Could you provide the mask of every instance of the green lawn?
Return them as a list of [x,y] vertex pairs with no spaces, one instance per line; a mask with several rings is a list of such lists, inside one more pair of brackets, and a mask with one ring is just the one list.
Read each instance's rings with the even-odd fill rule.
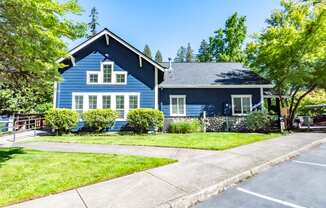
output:
[[0,206],[6,205],[51,194],[97,182],[121,176],[135,172],[171,163],[176,161],[168,159],[113,155],[109,154],[71,153],[50,152],[29,150],[16,148],[0,148]]
[[66,142],[73,143],[100,144],[109,144],[132,145],[157,146],[166,147],[170,147],[191,148],[198,149],[221,150],[227,149],[254,142],[272,138],[276,137],[281,135],[276,133],[270,134],[248,133],[192,133],[190,134],[169,134],[147,135],[121,135],[117,134],[105,135],[76,135],[54,136],[48,136],[38,137],[32,141]]

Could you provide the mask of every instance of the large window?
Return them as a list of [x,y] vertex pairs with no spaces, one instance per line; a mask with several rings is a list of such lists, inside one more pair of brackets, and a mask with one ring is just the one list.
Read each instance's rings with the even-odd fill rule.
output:
[[91,95],[88,97],[89,103],[89,109],[96,109],[97,107],[97,96],[93,95]]
[[75,96],[74,99],[75,106],[74,107],[76,111],[80,113],[83,112],[83,96]]
[[120,95],[117,95],[116,98],[116,111],[118,112],[120,120],[121,119],[123,119],[125,115],[125,109],[124,100],[124,96]]
[[102,107],[103,109],[110,108],[111,108],[111,96],[107,95],[103,96],[102,97]]
[[171,95],[170,98],[170,115],[173,116],[186,116],[186,96],[184,95]]
[[129,108],[130,110],[138,108],[138,96],[136,95],[130,95],[129,98]]
[[251,95],[232,95],[232,115],[247,115],[249,112],[250,114],[252,103],[252,99]]
[[112,64],[106,63],[104,63],[103,66],[103,83],[111,83],[112,81]]

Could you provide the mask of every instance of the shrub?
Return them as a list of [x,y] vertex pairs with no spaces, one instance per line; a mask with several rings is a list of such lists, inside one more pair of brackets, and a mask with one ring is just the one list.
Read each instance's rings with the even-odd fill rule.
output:
[[188,133],[199,132],[201,129],[201,125],[200,121],[196,120],[186,120],[182,121],[176,121],[171,123],[170,126],[169,131],[172,133]]
[[52,103],[44,103],[37,105],[35,108],[35,112],[40,113],[45,113],[49,110],[52,109],[53,105]]
[[118,113],[117,112],[110,109],[93,109],[91,110],[86,111],[88,112],[83,113],[83,119],[85,123],[85,126],[90,129],[95,131],[100,132],[112,127],[113,126],[115,121],[118,117]]
[[57,133],[61,134],[64,132],[66,133],[75,127],[76,127],[78,120],[78,113],[70,109],[51,109],[47,111],[45,118],[48,126],[57,131]]
[[245,124],[247,129],[251,131],[269,131],[271,126],[272,121],[271,120],[271,116],[266,113],[267,112],[261,111],[257,111],[250,113],[245,119]]
[[128,113],[127,118],[129,126],[133,129],[134,132],[139,133],[146,133],[150,130],[152,130],[156,131],[162,128],[163,126],[164,116],[163,112],[160,111],[155,109],[147,108],[139,108],[141,109],[136,109],[132,110]]

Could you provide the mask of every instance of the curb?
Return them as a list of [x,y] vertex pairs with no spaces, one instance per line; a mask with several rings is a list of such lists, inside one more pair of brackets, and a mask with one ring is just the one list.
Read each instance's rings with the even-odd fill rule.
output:
[[298,149],[281,156],[274,159],[252,168],[230,178],[224,180],[218,183],[203,189],[201,191],[180,197],[169,201],[157,206],[157,208],[188,208],[195,205],[199,202],[206,200],[212,196],[218,194],[222,192],[226,189],[246,179],[264,171],[280,163],[288,160],[310,149],[320,145],[326,142],[326,138],[313,142]]

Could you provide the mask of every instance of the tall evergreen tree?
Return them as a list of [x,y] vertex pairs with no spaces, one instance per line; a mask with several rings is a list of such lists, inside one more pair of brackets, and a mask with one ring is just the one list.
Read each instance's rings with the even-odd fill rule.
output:
[[212,61],[212,57],[209,44],[204,38],[201,42],[200,47],[198,51],[198,53],[197,58],[199,62],[210,62]]
[[159,63],[161,63],[163,60],[162,54],[161,54],[160,50],[157,50],[156,54],[155,55],[155,61]]
[[97,33],[97,26],[99,26],[98,19],[98,12],[96,8],[97,7],[93,7],[91,10],[91,12],[89,16],[91,19],[92,20],[88,23],[89,31],[90,29],[90,34],[88,35],[88,39],[89,38],[93,36]]
[[186,55],[186,62],[193,62],[193,51],[191,47],[190,43],[187,44]]
[[151,50],[150,47],[146,44],[144,48],[143,52],[147,57],[152,58]]
[[225,28],[221,28],[215,31],[215,35],[210,38],[210,46],[212,49],[212,54],[216,62],[222,61],[231,62],[243,62],[245,59],[245,54],[242,48],[243,43],[245,39],[247,30],[246,23],[246,16],[238,16],[236,11],[232,16],[228,18],[225,24]]
[[181,63],[186,61],[186,48],[182,46],[178,49],[177,53],[176,58],[175,56],[174,62],[179,62]]

